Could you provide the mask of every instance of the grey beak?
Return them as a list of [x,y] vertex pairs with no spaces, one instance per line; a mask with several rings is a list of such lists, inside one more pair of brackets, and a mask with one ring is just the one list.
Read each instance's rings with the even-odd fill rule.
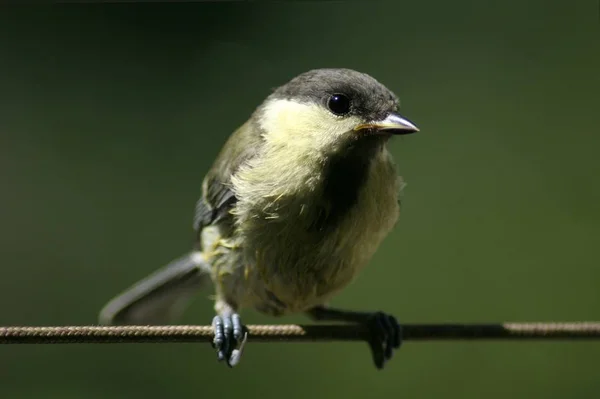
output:
[[397,135],[401,135],[413,133],[420,131],[414,124],[401,116],[395,113],[390,113],[387,117],[382,120],[369,122],[370,123],[361,124],[356,127],[355,130],[372,129],[376,130],[385,131],[389,133]]

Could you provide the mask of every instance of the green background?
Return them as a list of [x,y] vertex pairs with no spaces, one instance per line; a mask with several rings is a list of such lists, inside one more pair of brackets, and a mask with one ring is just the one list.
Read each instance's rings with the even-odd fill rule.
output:
[[[242,123],[273,87],[310,68],[347,67],[370,73],[401,96],[403,114],[419,126],[422,133],[394,141],[390,146],[407,184],[401,221],[359,278],[333,301],[335,305],[357,309],[390,311],[404,322],[574,321],[600,319],[600,158],[600,100],[599,6],[597,1],[414,1],[112,5],[3,7],[0,13],[0,325],[66,325],[95,323],[98,309],[117,292],[190,248],[192,211],[204,174],[229,133]],[[297,398],[378,397],[401,398],[591,398],[600,395],[600,343],[407,343],[383,372],[375,371],[365,344],[249,344],[239,369],[227,370],[208,345],[99,345],[9,346],[0,348],[0,397],[5,398]],[[207,291],[191,306],[182,323],[208,324],[213,314]],[[243,314],[247,323],[307,322],[303,315],[274,320],[249,311]]]

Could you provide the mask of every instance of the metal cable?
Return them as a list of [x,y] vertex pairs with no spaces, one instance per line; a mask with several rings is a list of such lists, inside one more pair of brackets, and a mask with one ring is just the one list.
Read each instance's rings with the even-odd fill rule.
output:
[[[213,334],[212,326],[174,325],[172,326],[78,326],[28,327],[24,326],[0,327],[0,344],[46,344],[69,343],[162,343],[185,342],[211,342]],[[403,324],[403,337],[405,341],[449,340],[559,340],[600,339],[600,322],[575,322],[571,323],[515,323],[491,324]],[[359,325],[248,325],[247,329],[249,334],[249,340],[260,342],[314,342],[337,341],[364,341],[368,339],[368,329]]]

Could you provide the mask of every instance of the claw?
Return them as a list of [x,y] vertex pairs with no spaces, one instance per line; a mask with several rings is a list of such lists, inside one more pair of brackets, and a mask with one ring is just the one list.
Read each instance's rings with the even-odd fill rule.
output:
[[241,358],[245,344],[247,340],[248,333],[246,331],[243,335],[243,338],[241,338],[241,342],[238,347],[238,348],[233,350],[228,363],[230,367],[233,367],[237,365],[241,359]]
[[232,367],[239,363],[244,345],[247,339],[247,332],[245,332],[239,315],[235,313],[230,315],[218,315],[213,318],[212,325],[214,330],[213,347],[217,352],[217,357],[218,361],[226,360],[227,366]]
[[378,369],[382,369],[387,361],[391,359],[395,349],[400,347],[402,340],[402,329],[395,317],[381,312],[375,312],[367,319],[367,326],[371,333],[371,337],[369,343],[375,365]]

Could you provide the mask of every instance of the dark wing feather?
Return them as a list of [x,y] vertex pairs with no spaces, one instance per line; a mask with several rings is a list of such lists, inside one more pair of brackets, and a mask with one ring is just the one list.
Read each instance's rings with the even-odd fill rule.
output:
[[230,211],[235,205],[237,199],[231,188],[231,176],[246,162],[258,153],[262,139],[259,128],[250,120],[233,133],[227,141],[204,180],[202,196],[196,204],[193,228],[198,238],[202,230],[205,226],[216,224],[230,224],[232,218]]

